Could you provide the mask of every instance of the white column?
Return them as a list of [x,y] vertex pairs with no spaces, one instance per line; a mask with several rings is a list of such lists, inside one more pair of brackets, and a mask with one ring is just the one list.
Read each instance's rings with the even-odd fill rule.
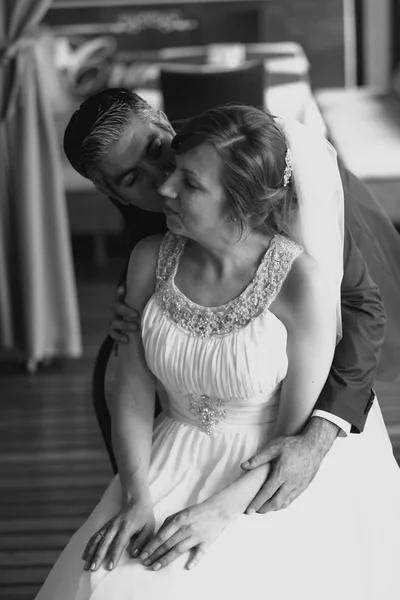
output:
[[357,85],[357,59],[356,36],[355,2],[354,0],[343,0],[343,16],[344,38],[344,63],[345,87],[353,87]]
[[391,0],[364,0],[363,9],[363,37],[364,71],[365,85],[385,89],[389,86],[391,74],[391,30],[392,26],[391,21]]

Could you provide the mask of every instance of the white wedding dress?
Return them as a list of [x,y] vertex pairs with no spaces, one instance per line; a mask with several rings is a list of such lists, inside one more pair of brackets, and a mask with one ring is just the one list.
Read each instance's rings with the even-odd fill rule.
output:
[[[185,555],[166,568],[155,572],[125,554],[114,570],[83,571],[82,553],[88,539],[120,509],[121,490],[118,475],[113,479],[91,516],[73,537],[55,565],[36,600],[245,600],[304,600],[394,600],[400,598],[400,476],[379,408],[376,402],[371,410],[364,434],[338,438],[308,489],[286,509],[264,515],[241,516],[224,530],[193,571],[183,569],[189,556]],[[239,297],[223,307],[203,308],[190,301],[174,285],[174,276],[186,239],[167,233],[160,248],[155,291],[143,313],[142,333],[147,363],[158,378],[163,409],[155,424],[151,466],[149,476],[158,527],[168,515],[202,501],[241,476],[240,463],[258,451],[271,434],[278,409],[280,386],[287,370],[287,333],[283,324],[268,308],[278,293],[295,257],[302,251],[298,246],[282,236],[274,237],[251,283]]]

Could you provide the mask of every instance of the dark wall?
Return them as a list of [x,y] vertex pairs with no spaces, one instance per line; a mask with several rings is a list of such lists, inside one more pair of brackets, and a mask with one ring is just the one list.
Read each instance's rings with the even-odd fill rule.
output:
[[339,86],[344,85],[344,27],[343,0],[282,0],[270,4],[265,25],[265,35],[268,41],[296,41],[301,44],[311,64],[311,82],[314,88],[320,87]]

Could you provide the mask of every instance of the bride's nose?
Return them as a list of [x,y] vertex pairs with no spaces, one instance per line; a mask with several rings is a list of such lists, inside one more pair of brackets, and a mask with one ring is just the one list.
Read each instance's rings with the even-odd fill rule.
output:
[[159,195],[169,198],[177,198],[177,189],[176,182],[174,176],[174,172],[169,174],[168,173],[164,182],[158,189]]

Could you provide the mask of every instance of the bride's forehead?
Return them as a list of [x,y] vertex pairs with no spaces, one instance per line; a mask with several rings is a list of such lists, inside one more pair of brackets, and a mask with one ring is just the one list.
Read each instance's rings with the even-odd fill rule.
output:
[[221,173],[222,161],[220,156],[216,149],[211,144],[202,144],[179,154],[176,157],[176,161],[179,168],[191,171],[200,175],[206,175],[210,177],[219,177]]

